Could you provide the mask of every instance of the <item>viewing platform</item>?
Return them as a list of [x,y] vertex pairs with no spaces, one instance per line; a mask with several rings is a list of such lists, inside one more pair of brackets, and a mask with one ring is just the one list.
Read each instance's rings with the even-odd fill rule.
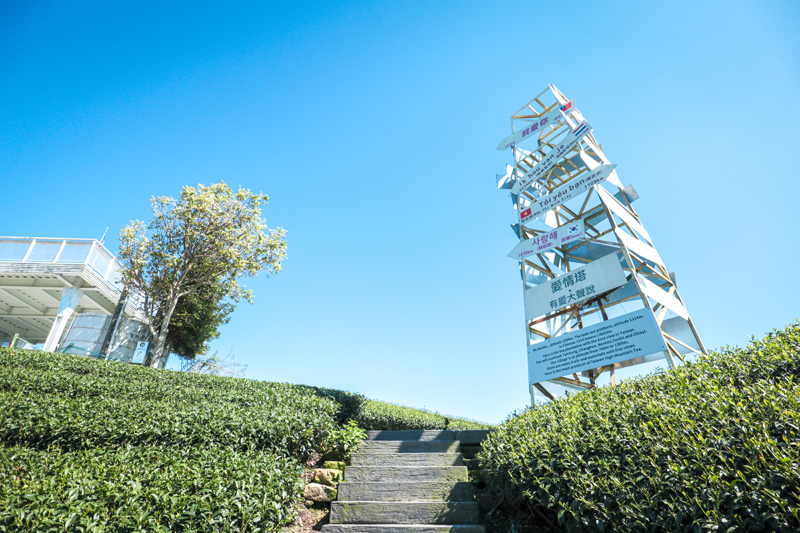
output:
[[[66,239],[22,237],[0,237],[0,341],[8,341],[16,334],[33,344],[43,343],[46,351],[54,351],[72,314],[90,313],[113,314],[122,293],[120,266],[115,257],[96,239]],[[123,311],[123,317],[142,319],[142,311],[129,299]]]

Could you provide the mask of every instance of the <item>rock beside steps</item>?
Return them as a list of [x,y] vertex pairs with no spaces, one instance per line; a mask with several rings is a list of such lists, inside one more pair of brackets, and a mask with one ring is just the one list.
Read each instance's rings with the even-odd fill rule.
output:
[[338,499],[331,504],[330,523],[323,526],[322,533],[485,533],[484,527],[479,524],[478,504],[474,500],[462,454],[460,437],[471,445],[477,445],[486,435],[486,431],[369,431],[367,439],[357,453],[353,454],[343,482],[338,486]]

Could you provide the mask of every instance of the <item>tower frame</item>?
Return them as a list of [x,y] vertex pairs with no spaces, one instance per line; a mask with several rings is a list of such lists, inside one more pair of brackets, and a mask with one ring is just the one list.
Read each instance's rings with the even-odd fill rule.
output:
[[[533,403],[535,393],[553,399],[565,391],[593,389],[602,373],[609,372],[612,386],[616,384],[615,370],[664,358],[671,369],[688,354],[708,353],[679,293],[674,274],[670,273],[632,204],[639,198],[632,185],[623,186],[582,113],[552,84],[511,116],[511,135],[502,141],[497,150],[511,149],[513,165],[507,165],[506,175],[498,175],[498,189],[509,189],[518,220],[512,227],[521,243],[508,255],[519,261],[526,312],[525,324],[529,369],[529,387]],[[573,287],[575,277],[585,281],[589,271],[595,272],[602,285],[590,285],[564,296],[545,302],[550,287],[554,296],[568,280]],[[654,353],[627,354],[637,340],[640,352],[659,347]],[[627,331],[642,338],[627,341],[620,334]],[[625,329],[627,320],[639,320],[635,330]],[[571,369],[566,375],[550,375],[561,367]],[[570,357],[569,362],[559,361],[559,357]],[[584,336],[576,333],[587,328]],[[607,345],[617,339],[615,347]],[[555,348],[562,344],[571,348]]]

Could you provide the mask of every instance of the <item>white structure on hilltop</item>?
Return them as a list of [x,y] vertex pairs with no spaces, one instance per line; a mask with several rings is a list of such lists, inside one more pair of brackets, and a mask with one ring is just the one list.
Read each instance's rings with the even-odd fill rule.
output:
[[706,351],[679,293],[674,275],[670,272],[632,204],[639,198],[631,185],[623,186],[613,164],[607,159],[590,126],[573,102],[552,85],[511,116],[511,134],[500,142],[497,150],[509,150],[512,162],[498,177],[498,188],[509,190],[516,220],[512,227],[520,242],[508,255],[518,262],[524,298],[530,392],[552,398],[566,391],[579,391],[595,388],[599,376],[607,371],[615,385],[615,369],[663,359],[672,367],[687,354],[700,354]]
[[[21,338],[31,345],[42,344],[45,351],[61,350],[84,355],[97,355],[122,294],[120,267],[115,257],[99,242],[93,239],[65,239],[21,237],[0,237],[0,343],[5,345],[15,338]],[[107,352],[110,359],[131,361],[134,345],[143,338],[145,328],[140,327],[145,316],[133,301],[127,300],[123,305],[120,319],[115,329],[115,341]]]

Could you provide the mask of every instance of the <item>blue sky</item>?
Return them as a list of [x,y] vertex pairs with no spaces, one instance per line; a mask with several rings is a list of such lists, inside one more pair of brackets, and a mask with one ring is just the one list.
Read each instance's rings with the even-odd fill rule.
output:
[[255,294],[255,305],[241,304],[212,348],[248,365],[249,377],[353,390],[378,399],[494,422],[528,405],[523,307],[517,264],[505,256],[517,241],[508,225],[515,219],[506,192],[494,189],[494,174],[503,172],[511,156],[494,148],[510,131],[508,116],[552,83],[578,104],[625,185],[632,183],[641,196],[635,207],[669,268],[676,272],[681,294],[708,348],[740,344],[799,318],[796,231],[800,193],[794,127],[800,117],[800,4],[793,2],[685,2],[337,2],[18,2],[0,5],[0,181],[3,193],[1,235],[99,238],[108,226],[107,248],[116,253],[118,231],[133,219],[150,219],[149,197],[178,194],[181,186],[222,181],[269,194],[266,223],[288,229],[288,257],[280,274],[245,281]]

